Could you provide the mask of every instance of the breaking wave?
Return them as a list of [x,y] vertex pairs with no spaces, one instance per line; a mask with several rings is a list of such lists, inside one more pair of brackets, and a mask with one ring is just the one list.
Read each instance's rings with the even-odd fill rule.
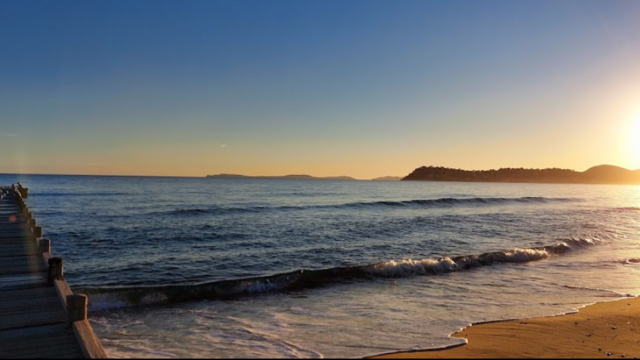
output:
[[574,249],[597,245],[602,240],[582,238],[564,240],[554,245],[531,248],[516,248],[511,250],[463,256],[445,257],[437,259],[415,259],[394,260],[361,266],[343,267],[315,270],[307,270],[303,269],[275,275],[250,278],[227,280],[196,284],[156,286],[112,287],[73,289],[90,296],[90,308],[98,310],[123,307],[205,300],[231,299],[243,296],[279,291],[299,290],[348,281],[423,275],[435,275],[472,269],[499,263],[522,263],[540,260],[563,254]]

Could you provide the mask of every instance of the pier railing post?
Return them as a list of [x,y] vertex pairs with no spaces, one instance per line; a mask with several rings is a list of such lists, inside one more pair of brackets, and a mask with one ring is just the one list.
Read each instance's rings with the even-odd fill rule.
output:
[[38,243],[39,247],[39,253],[42,254],[50,253],[51,251],[51,240],[49,239],[40,239]]
[[49,264],[48,273],[48,279],[51,283],[55,280],[59,280],[63,279],[63,259],[59,257],[53,257],[48,260],[48,266]]
[[82,294],[77,294],[73,295],[67,295],[66,297],[68,320],[69,327],[73,322],[78,321],[82,321],[87,319],[87,309],[88,299],[86,295]]
[[35,226],[33,229],[33,234],[36,239],[38,239],[42,237],[42,228],[38,226]]

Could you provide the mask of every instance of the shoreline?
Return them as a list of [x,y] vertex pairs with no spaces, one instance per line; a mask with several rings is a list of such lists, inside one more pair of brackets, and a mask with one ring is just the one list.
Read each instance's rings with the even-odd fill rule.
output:
[[595,303],[579,308],[577,312],[573,312],[561,315],[500,321],[493,321],[473,324],[451,335],[451,337],[466,339],[467,343],[444,348],[397,352],[366,357],[378,359],[399,358],[415,359],[420,358],[620,358],[637,359],[640,355],[640,297],[628,297],[617,300]]

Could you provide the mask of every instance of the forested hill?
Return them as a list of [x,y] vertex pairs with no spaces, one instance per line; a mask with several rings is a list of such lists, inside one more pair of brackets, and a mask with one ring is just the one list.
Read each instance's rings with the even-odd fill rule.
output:
[[596,184],[640,184],[640,170],[632,170],[610,165],[599,165],[591,168],[583,172],[567,169],[552,168],[540,169],[508,168],[503,168],[496,170],[465,170],[442,167],[424,166],[416,169],[401,180],[436,181],[486,182],[542,183],[573,183]]

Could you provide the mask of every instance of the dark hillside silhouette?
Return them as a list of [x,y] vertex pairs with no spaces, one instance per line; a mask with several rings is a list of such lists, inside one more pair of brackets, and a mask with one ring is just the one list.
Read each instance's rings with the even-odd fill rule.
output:
[[574,170],[557,168],[535,169],[513,168],[503,168],[496,170],[466,170],[429,166],[424,166],[416,169],[401,180],[436,181],[486,182],[542,183],[614,184],[640,184],[640,170],[633,171],[612,165],[599,165],[582,172],[578,172]]

